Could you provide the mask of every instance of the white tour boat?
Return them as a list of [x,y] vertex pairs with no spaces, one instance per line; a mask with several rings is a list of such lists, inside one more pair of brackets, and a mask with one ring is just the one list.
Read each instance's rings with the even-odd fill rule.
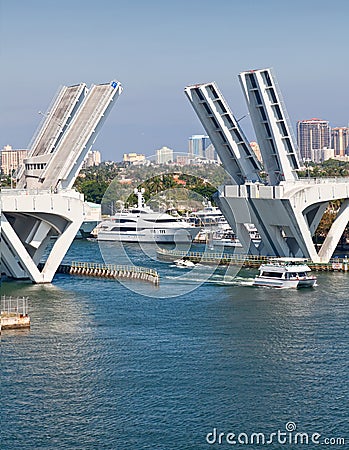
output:
[[270,263],[262,264],[259,269],[259,273],[255,278],[253,284],[254,286],[258,286],[280,288],[296,288],[311,287],[315,286],[317,281],[316,276],[308,275],[311,270],[305,262],[307,260],[300,258],[273,258]]
[[156,212],[145,205],[143,196],[144,190],[139,191],[135,188],[135,193],[138,198],[138,203],[137,207],[118,213],[106,220],[101,222],[94,230],[94,234],[99,241],[139,242],[146,243],[190,243],[196,236],[201,228],[188,223],[179,217],[175,217],[169,214]]

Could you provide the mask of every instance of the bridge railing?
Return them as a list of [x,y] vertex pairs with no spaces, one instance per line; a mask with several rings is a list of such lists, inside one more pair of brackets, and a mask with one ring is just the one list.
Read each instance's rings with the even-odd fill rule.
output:
[[69,197],[77,198],[83,200],[83,195],[74,189],[42,189],[38,188],[30,189],[12,189],[2,188],[1,193],[5,196],[11,196],[16,197],[21,196],[36,195],[59,194],[69,193]]
[[[292,183],[296,184],[300,182],[308,184],[321,184],[336,183],[340,184],[345,183],[349,183],[349,177],[326,177],[314,178],[302,177]],[[288,182],[289,185],[292,182]]]
[[1,315],[18,315],[26,316],[28,313],[28,297],[23,297],[1,296],[0,305],[0,309]]

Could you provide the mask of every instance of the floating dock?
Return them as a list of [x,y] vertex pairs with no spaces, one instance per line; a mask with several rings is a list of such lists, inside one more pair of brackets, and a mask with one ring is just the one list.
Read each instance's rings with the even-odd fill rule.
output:
[[30,318],[28,314],[28,297],[12,297],[2,296],[1,299],[0,329],[0,331],[5,330],[21,329],[26,328],[30,328]]
[[[218,253],[212,252],[190,252],[162,249],[157,250],[157,256],[159,260],[168,261],[184,258],[196,263],[215,265],[237,265],[246,268],[259,268],[261,264],[268,262],[274,257],[239,254]],[[310,260],[306,260],[306,264],[314,271],[323,271],[330,272],[339,271],[348,272],[348,257],[342,258],[333,258],[327,263],[314,263]]]
[[70,264],[61,264],[58,268],[57,273],[66,273],[71,275],[75,275],[115,279],[125,279],[138,280],[151,283],[155,285],[159,285],[159,275],[157,271],[153,269],[144,267],[128,265],[121,265],[105,264],[89,262],[73,262]]

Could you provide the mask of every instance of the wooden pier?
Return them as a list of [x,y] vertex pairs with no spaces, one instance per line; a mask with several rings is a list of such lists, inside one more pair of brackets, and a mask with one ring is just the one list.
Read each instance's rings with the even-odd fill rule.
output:
[[144,267],[128,265],[121,265],[105,264],[89,262],[73,262],[70,264],[62,264],[57,268],[57,273],[66,273],[71,275],[75,275],[115,279],[128,279],[149,282],[155,285],[159,285],[159,275],[157,271],[153,269]]
[[[184,258],[195,263],[214,265],[237,265],[246,268],[259,268],[261,264],[268,262],[274,257],[237,254],[220,253],[210,252],[190,252],[162,249],[157,250],[157,256],[159,260],[168,261]],[[306,264],[314,271],[318,271],[333,272],[337,271],[348,272],[348,257],[342,258],[333,258],[327,263],[314,263],[310,260],[306,260]]]
[[0,319],[0,332],[3,330],[10,330],[17,329],[30,328],[30,318],[28,314],[28,297],[12,297],[2,296],[0,310],[1,308]]

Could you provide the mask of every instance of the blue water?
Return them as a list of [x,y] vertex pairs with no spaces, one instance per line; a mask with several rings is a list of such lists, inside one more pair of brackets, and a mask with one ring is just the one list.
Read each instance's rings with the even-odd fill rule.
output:
[[[197,283],[191,291],[192,280],[183,278],[183,270],[152,260],[132,247],[130,251],[142,264],[158,267],[163,291],[149,284],[141,294],[116,281],[57,275],[52,285],[39,286],[24,282],[3,282],[2,293],[30,296],[31,331],[3,332],[1,339],[1,449],[89,450],[110,449],[196,450],[228,448],[299,448],[300,444],[229,444],[224,437],[228,433],[242,434],[284,432],[287,423],[294,422],[297,431],[310,434],[319,432],[321,444],[327,438],[345,438],[345,445],[332,445],[331,448],[349,448],[348,401],[349,310],[348,306],[349,274],[319,274],[318,288],[296,291],[255,288],[248,285],[255,272],[245,269],[232,283],[222,283],[217,273],[210,283]],[[97,243],[76,241],[65,260],[102,260]],[[220,442],[207,443],[206,436],[225,432]],[[175,297],[176,283],[186,285],[187,293]],[[316,444],[304,445],[308,448],[318,448]],[[162,295],[167,288],[169,297]]]

